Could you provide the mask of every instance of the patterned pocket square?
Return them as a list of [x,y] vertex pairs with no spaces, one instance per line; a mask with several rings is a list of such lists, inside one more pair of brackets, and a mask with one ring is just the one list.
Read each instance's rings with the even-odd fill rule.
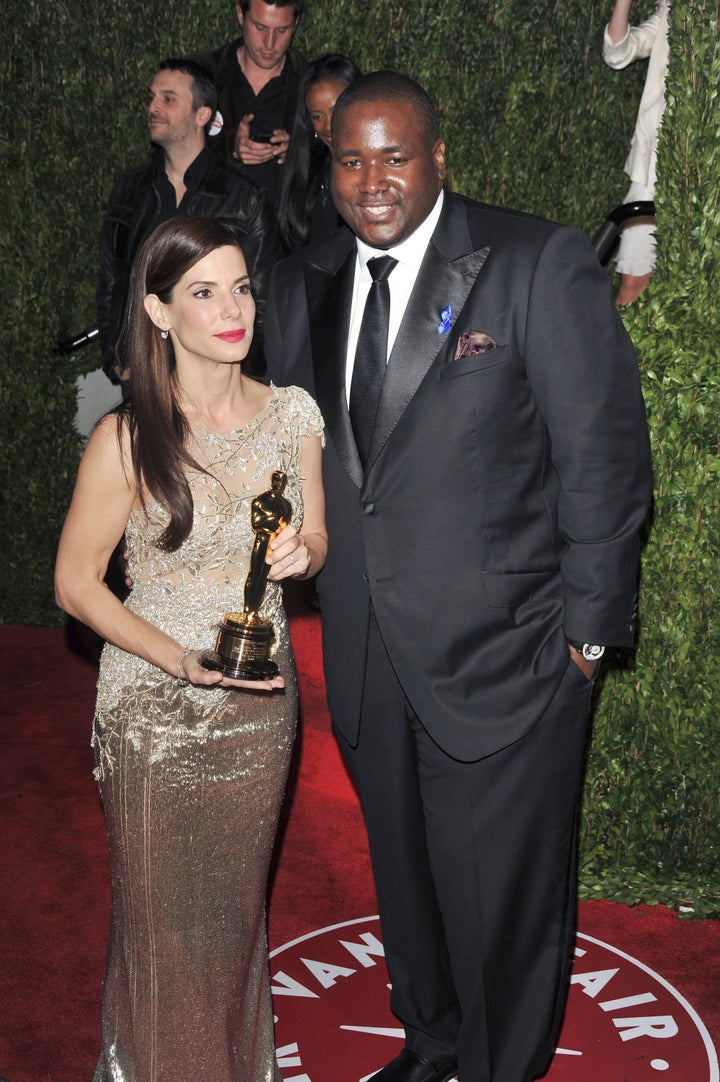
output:
[[457,343],[453,359],[456,360],[460,358],[486,352],[497,348],[497,344],[495,340],[483,332],[477,331],[469,331],[461,334]]

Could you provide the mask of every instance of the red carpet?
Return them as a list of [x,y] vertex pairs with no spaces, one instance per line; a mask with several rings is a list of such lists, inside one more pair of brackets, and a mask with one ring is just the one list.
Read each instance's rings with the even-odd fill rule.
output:
[[[89,743],[95,676],[94,664],[69,646],[63,631],[20,627],[0,628],[3,704],[0,738],[3,768],[0,777],[0,1082],[89,1082],[98,1053],[101,992],[109,903],[103,820],[94,781]],[[280,1067],[284,1082],[360,1082],[399,1050],[398,1024],[387,1011],[385,968],[359,805],[338,756],[325,708],[317,615],[293,599],[293,636],[301,682],[302,726],[273,879],[269,916]],[[720,922],[681,921],[665,907],[628,908],[601,901],[581,903],[579,948],[566,1023],[548,1082],[718,1082],[717,1059],[712,1046],[720,1044]]]

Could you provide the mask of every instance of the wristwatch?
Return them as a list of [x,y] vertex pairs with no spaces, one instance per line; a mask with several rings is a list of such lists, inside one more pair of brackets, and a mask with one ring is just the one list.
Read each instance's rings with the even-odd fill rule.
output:
[[605,653],[605,646],[593,644],[576,642],[568,639],[568,644],[578,651],[586,661],[599,661]]

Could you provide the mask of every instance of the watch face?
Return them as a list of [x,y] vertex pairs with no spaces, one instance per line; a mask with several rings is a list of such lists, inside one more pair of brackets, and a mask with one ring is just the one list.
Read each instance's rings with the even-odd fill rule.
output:
[[605,646],[590,644],[585,644],[582,649],[582,655],[585,660],[590,661],[599,660],[605,654]]

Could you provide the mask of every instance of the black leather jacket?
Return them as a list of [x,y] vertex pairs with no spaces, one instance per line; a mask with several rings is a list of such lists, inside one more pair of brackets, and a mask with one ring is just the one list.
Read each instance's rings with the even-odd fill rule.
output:
[[[157,147],[150,162],[121,176],[114,184],[100,238],[99,265],[96,297],[103,370],[115,384],[119,381],[119,373],[123,367],[118,354],[133,261],[142,242],[160,221],[161,201],[157,186],[159,174],[163,169],[163,153]],[[215,218],[227,225],[238,236],[248,263],[257,310],[254,339],[247,367],[258,375],[262,368],[262,338],[266,292],[271,269],[283,254],[278,237],[274,213],[264,190],[245,174],[241,166],[225,157],[222,151],[209,154],[209,165],[195,193],[189,201],[186,212]]]

